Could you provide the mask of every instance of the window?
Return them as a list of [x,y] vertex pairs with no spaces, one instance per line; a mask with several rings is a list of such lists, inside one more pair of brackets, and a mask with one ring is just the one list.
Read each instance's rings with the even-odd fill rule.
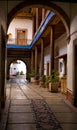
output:
[[62,62],[60,62],[60,72],[62,72],[62,66],[63,66]]

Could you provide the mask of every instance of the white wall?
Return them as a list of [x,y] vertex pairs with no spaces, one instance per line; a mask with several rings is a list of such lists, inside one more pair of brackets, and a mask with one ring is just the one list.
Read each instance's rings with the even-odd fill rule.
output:
[[31,40],[32,38],[32,32],[33,34],[32,29],[32,20],[26,19],[20,19],[14,18],[10,24],[8,30],[7,34],[12,33],[12,38],[15,39],[15,30],[16,28],[23,29],[27,29],[28,30],[28,34],[27,37],[28,35],[27,39]]
[[[66,39],[66,34],[63,34],[62,36],[58,38],[55,42],[55,48],[58,47],[59,49],[59,56],[64,55],[62,54],[67,54],[67,45],[68,41]],[[59,71],[60,77],[62,77],[64,73],[64,68],[65,70],[64,66],[65,68],[64,63],[64,62],[63,58],[60,58],[59,61]],[[60,72],[60,61],[62,64],[62,72]]]
[[[57,45],[58,48],[59,46],[59,55],[62,55],[67,53],[67,45],[66,34],[63,34],[62,36],[58,38],[55,42],[55,49]],[[50,64],[50,46],[49,46],[45,48],[44,51],[44,66],[46,67],[48,61]],[[59,69],[60,77],[62,77],[64,73],[64,65],[63,58],[59,59]],[[60,72],[60,62],[62,62],[63,66],[62,68],[62,72]],[[46,74],[46,69],[45,67],[44,74]]]
[[50,54],[49,56],[50,51],[50,47],[49,46],[45,48],[44,51],[44,73],[46,76],[46,67],[48,66],[46,66],[49,61],[50,63]]
[[73,93],[74,85],[74,72],[75,74],[74,65],[74,40],[77,39],[77,3],[73,4],[72,4],[71,8],[70,12],[71,10],[70,19],[71,17],[70,26],[70,37],[68,47],[67,54],[68,52],[67,59],[68,62],[67,63],[68,70],[67,71],[68,78],[67,76],[67,85],[68,89],[72,91]]
[[16,64],[12,63],[10,66],[10,75],[16,75],[17,73],[18,72],[24,71],[23,72],[23,74],[26,74],[27,69],[26,71],[26,66],[24,62],[20,60],[17,60],[18,63],[14,63]]

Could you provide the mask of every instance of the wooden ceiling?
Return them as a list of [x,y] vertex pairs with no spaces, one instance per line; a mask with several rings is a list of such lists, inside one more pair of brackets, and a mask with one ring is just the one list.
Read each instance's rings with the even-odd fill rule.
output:
[[19,13],[14,17],[17,18],[22,18],[23,20],[23,18],[27,19],[31,19],[35,16],[36,12],[36,8],[23,8],[23,9],[19,11]]
[[[66,30],[64,25],[60,18],[56,15],[54,15],[52,19],[50,21],[46,28],[41,36],[43,38],[44,42],[44,47],[48,46],[50,42],[50,35],[51,27],[55,28],[54,29],[54,33],[53,38],[54,36],[54,41],[59,38],[62,34],[66,33]],[[40,42],[40,40],[36,43],[40,52],[41,46],[39,46]],[[34,49],[34,48],[33,47],[33,49]]]
[[9,58],[13,57],[16,58],[14,57],[23,58],[30,58],[31,54],[31,51],[27,49],[7,49],[7,57],[11,57]]

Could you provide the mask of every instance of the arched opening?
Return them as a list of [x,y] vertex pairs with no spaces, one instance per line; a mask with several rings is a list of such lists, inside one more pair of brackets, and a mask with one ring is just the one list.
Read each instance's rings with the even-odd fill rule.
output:
[[9,77],[12,78],[17,78],[26,79],[27,67],[25,63],[23,61],[19,60],[15,60],[11,62],[9,70]]
[[[69,19],[67,15],[60,7],[55,4],[51,2],[32,2],[34,3],[30,2],[23,2],[19,4],[14,8],[12,9],[8,15],[8,26],[9,28],[8,28],[9,32],[7,33],[11,33],[14,32],[14,31],[10,32],[11,29],[10,28],[9,30],[10,26],[13,27],[11,26],[15,24],[11,24],[14,23],[16,19],[13,19],[20,16],[20,12],[22,9],[26,9],[28,10],[32,8],[36,8],[36,12],[38,7],[41,11],[42,7],[46,10],[47,10],[55,14],[55,17],[52,19],[54,19],[49,26],[49,27],[46,31],[45,29],[45,33],[40,37],[44,38],[37,43],[37,47],[33,48],[32,48],[34,52],[33,57],[31,57],[32,55],[30,54],[30,61],[31,63],[29,64],[34,66],[30,66],[30,70],[35,68],[35,72],[36,74],[40,72],[40,75],[43,75],[44,70],[47,74],[47,75],[51,74],[51,70],[54,68],[54,51],[53,52],[52,50],[52,46],[50,51],[50,42],[51,44],[52,40],[54,45],[58,43],[59,44],[63,42],[62,39],[64,38],[65,40],[66,45],[65,46],[66,46],[64,50],[64,54],[66,52],[67,42],[66,40],[69,35]],[[29,31],[24,31],[28,29],[25,29],[23,26],[22,29],[17,27],[17,29],[14,25],[13,28],[14,30],[14,26],[16,28],[15,31],[15,33],[18,39],[15,41],[19,41],[19,44],[17,45],[20,45],[20,41],[21,42],[23,43],[23,39],[22,38],[22,42],[21,40],[21,37],[25,37],[22,35],[29,34],[24,32],[29,32]],[[63,45],[59,46],[59,47],[58,51],[56,48],[56,54],[55,56],[61,55],[62,57],[62,50],[61,52],[60,49],[61,47],[61,51],[64,46],[64,42],[63,44]],[[39,18],[39,20],[36,26],[35,24],[33,35],[34,37],[38,30],[38,29],[37,25],[39,26],[41,25],[38,23],[41,23]],[[18,53],[16,49],[15,52],[15,53],[18,58],[18,54],[20,54],[20,49]],[[58,61],[56,61],[56,69],[58,70],[59,66],[58,68]],[[42,64],[45,64],[43,65],[41,65],[40,59],[40,55],[42,59]],[[44,42],[44,47],[40,45]],[[38,53],[41,52],[42,49],[45,53]],[[42,54],[44,57],[44,63],[43,63],[43,59]],[[22,56],[23,54],[23,49],[21,54]],[[29,58],[26,54],[25,57]],[[37,15],[36,17],[35,21],[37,19]],[[22,12],[23,14],[21,15],[24,15],[24,13]],[[53,64],[52,66],[51,68],[51,64]],[[53,46],[53,51],[54,49],[54,47]],[[53,54],[49,53],[52,52]],[[49,28],[51,27],[52,25],[52,28]],[[30,33],[32,31],[30,30]],[[31,26],[30,27],[31,30]],[[52,34],[53,32],[53,36]],[[63,37],[61,38],[61,37],[61,36]],[[57,39],[58,39],[59,39],[58,41]],[[60,39],[62,40],[60,41]],[[51,56],[52,54],[53,56]],[[33,63],[34,61],[34,65]],[[42,22],[42,19],[41,20]],[[62,35],[63,35],[65,36],[63,36]],[[45,66],[45,69],[44,67]]]
[[68,38],[69,36],[69,27],[70,23],[69,25],[70,21],[69,18],[65,12],[64,12],[62,8],[59,7],[59,6],[52,2],[48,1],[27,1],[25,2],[25,1],[18,4],[18,5],[11,10],[8,14],[8,20],[7,27],[9,27],[9,25],[12,20],[22,8],[26,7],[30,7],[30,8],[34,7],[38,7],[36,8],[41,7],[41,8],[44,7],[46,9],[50,10],[57,14],[61,19],[63,22],[66,29],[67,35]]
[[[24,8],[26,9],[35,8],[40,8],[40,11],[43,6],[45,9],[55,13],[56,17],[57,16],[54,22],[52,22],[54,23],[49,25],[52,26],[54,24],[55,26],[57,22],[58,23],[59,20],[61,21],[61,26],[58,25],[60,24],[57,24],[57,25],[55,29],[54,29],[55,31],[54,36],[55,34],[54,38],[56,42],[56,39],[60,37],[65,31],[66,35],[64,36],[67,37],[69,36],[69,19],[65,12],[58,6],[56,4],[49,2],[43,2],[45,3],[41,2],[32,2],[34,3],[30,2],[23,2],[19,4],[13,9],[12,9],[8,15],[8,27],[10,27],[9,24],[10,26],[12,22],[10,22],[14,20],[12,19],[15,18],[20,11],[21,10]],[[49,31],[48,34],[44,34],[44,41],[50,42],[50,40],[47,40],[51,38],[51,36],[50,38],[51,33],[48,29],[47,31]],[[20,33],[24,31],[19,29],[16,33],[17,37],[23,37]],[[57,37],[57,33],[56,33],[57,31],[56,30],[58,26],[58,32],[62,30],[64,30],[64,32],[62,33],[63,32],[59,33],[58,37]],[[51,61],[48,61],[47,68],[48,68],[47,70],[50,70],[49,65],[50,67],[49,62],[52,62]],[[37,63],[37,66],[39,67],[32,66],[36,68],[36,70],[37,71],[38,69],[37,68],[40,68],[39,65],[39,63]],[[48,55],[49,58],[49,59],[50,60],[49,51],[48,50],[48,54],[47,54],[46,55],[46,56]],[[41,49],[41,45],[40,47],[38,43],[38,47],[40,51]],[[34,35],[37,31],[36,29],[33,35],[34,37]],[[58,68],[58,61],[57,63],[57,70]],[[59,53],[57,53],[56,55],[57,57]],[[33,52],[37,54],[37,49],[36,52]],[[46,50],[45,48],[46,52],[47,53],[47,48]],[[47,63],[47,57],[46,59],[46,61]],[[37,27],[38,26],[34,27],[37,28]],[[36,59],[35,62],[37,62]],[[46,72],[50,73],[48,71]],[[62,28],[61,30],[59,29]],[[18,40],[20,40],[19,38]],[[13,27],[14,29],[14,26]]]

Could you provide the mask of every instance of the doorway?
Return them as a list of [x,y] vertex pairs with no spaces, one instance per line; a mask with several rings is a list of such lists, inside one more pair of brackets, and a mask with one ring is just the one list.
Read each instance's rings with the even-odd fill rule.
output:
[[17,39],[17,44],[20,45],[26,45],[27,43],[27,30],[25,29],[16,29]]
[[26,79],[27,68],[24,62],[20,60],[17,60],[13,61],[10,65],[10,73],[9,71],[10,75],[10,78],[22,78]]

